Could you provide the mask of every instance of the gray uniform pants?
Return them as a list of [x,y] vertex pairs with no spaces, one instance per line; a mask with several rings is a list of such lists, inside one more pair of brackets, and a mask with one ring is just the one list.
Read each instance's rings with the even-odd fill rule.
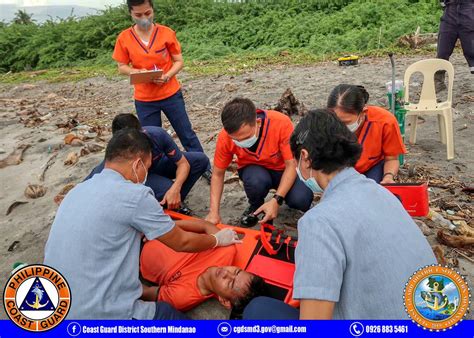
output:
[[458,38],[460,39],[464,55],[470,68],[471,73],[474,74],[474,0],[445,0],[446,6],[441,21],[439,30],[438,41],[437,57],[442,59],[449,60]]

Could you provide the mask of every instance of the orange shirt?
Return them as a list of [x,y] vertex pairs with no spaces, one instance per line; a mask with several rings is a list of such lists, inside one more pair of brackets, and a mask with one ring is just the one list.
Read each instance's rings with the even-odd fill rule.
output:
[[259,110],[257,113],[257,118],[264,118],[262,126],[263,130],[256,152],[252,152],[245,148],[238,147],[223,128],[219,134],[214,157],[214,165],[221,169],[226,169],[232,161],[234,155],[236,155],[239,169],[252,164],[259,165],[271,170],[281,171],[285,169],[285,161],[293,159],[291,150],[289,140],[294,128],[292,123],[289,117],[279,112],[270,110],[266,111]]
[[382,160],[387,156],[397,156],[406,153],[406,149],[403,142],[397,120],[393,114],[383,108],[374,106],[367,106],[366,118],[358,135],[359,142],[362,146],[362,153],[360,158],[355,167],[358,172],[364,173]]
[[140,259],[140,270],[143,277],[147,280],[160,286],[158,300],[167,302],[175,308],[181,311],[186,311],[196,306],[214,295],[205,296],[200,293],[197,283],[198,276],[211,266],[227,266],[231,265],[237,252],[235,245],[225,247],[221,247],[197,253],[191,253],[177,252],[173,250],[157,240],[147,241],[143,248]]
[[[143,43],[132,27],[121,32],[118,36],[112,58],[121,63],[130,64],[135,68],[152,70],[156,68],[162,69],[165,74],[172,66],[173,63],[171,55],[181,54],[181,48],[174,31],[168,27],[161,25],[155,24],[151,36],[150,40],[147,46]],[[161,84],[148,83],[135,85],[135,99],[141,101],[156,101],[168,98],[173,95],[181,88],[176,76],[173,76],[167,83]]]

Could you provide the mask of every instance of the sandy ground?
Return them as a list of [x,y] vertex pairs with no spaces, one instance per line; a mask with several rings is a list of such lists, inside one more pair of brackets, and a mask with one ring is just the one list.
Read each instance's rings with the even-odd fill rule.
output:
[[[59,128],[56,124],[74,120],[80,123],[73,132],[80,133],[89,132],[86,143],[104,145],[111,135],[96,128],[91,133],[89,127],[108,126],[115,115],[134,111],[131,89],[126,79],[93,78],[76,83],[0,85],[0,160],[22,144],[31,145],[24,153],[22,164],[0,168],[0,258],[0,285],[4,285],[14,262],[41,263],[43,258],[44,247],[57,207],[52,198],[68,183],[79,183],[103,157],[103,151],[81,156],[76,164],[67,166],[63,163],[70,152],[79,152],[82,148],[64,144],[64,138],[71,128]],[[371,95],[370,104],[386,106],[385,83],[391,79],[391,70],[388,58],[380,59],[364,59],[358,67],[342,68],[333,63],[301,67],[282,66],[233,77],[226,76],[190,79],[185,74],[181,75],[189,115],[207,154],[212,158],[215,145],[215,135],[220,129],[220,110],[226,101],[237,96],[252,98],[260,108],[273,108],[286,88],[291,88],[295,96],[307,107],[322,107],[331,89],[339,83],[363,84]],[[435,118],[426,118],[419,126],[418,143],[410,147],[406,158],[408,165],[431,168],[440,177],[473,186],[474,153],[472,149],[474,124],[474,76],[470,75],[464,58],[458,54],[451,59],[456,69],[454,92],[454,121],[456,157],[453,161],[446,161],[446,147],[440,143]],[[222,205],[223,222],[236,225],[240,215],[246,207],[246,199],[239,182],[226,183]],[[200,179],[188,198],[188,203],[197,216],[205,217],[209,204],[209,185]],[[224,319],[229,314],[214,301],[210,301],[191,312],[192,318]],[[276,224],[294,227],[300,214],[283,206]],[[25,197],[24,192],[27,184],[42,184],[47,190],[43,197],[32,199]],[[474,264],[460,256],[457,269],[468,278],[473,287]],[[472,199],[468,195],[457,190],[447,194],[449,198],[458,198],[463,207],[472,210]],[[397,78],[401,79],[406,66],[419,59],[411,57],[397,60]],[[433,189],[430,196],[442,199],[446,192],[442,189]],[[18,206],[6,216],[7,209],[15,201],[29,202]],[[52,164],[46,172],[42,183],[39,177],[50,157]],[[421,79],[415,79],[415,90],[420,89]],[[433,245],[438,244],[433,234],[428,239]],[[4,307],[0,307],[0,318],[5,318]],[[472,213],[466,220],[471,222]]]

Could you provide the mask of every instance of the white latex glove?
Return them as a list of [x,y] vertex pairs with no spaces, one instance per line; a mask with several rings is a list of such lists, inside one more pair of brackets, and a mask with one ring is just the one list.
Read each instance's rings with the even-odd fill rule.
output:
[[227,246],[238,243],[242,243],[242,240],[239,239],[237,233],[233,230],[229,228],[225,228],[216,233],[212,235],[216,238],[216,247],[220,247]]

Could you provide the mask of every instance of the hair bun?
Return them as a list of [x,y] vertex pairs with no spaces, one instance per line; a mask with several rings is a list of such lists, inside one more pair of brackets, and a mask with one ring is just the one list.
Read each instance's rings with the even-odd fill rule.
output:
[[369,99],[369,94],[367,90],[366,90],[364,86],[360,85],[357,85],[357,89],[358,87],[361,91],[364,97],[364,101],[366,102],[364,102],[366,105]]

